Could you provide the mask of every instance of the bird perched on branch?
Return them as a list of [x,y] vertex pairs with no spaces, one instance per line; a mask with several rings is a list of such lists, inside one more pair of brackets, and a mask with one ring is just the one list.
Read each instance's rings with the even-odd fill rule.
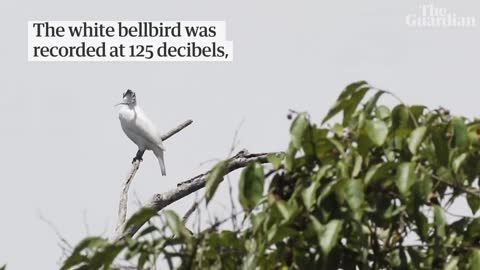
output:
[[123,101],[116,105],[120,106],[119,117],[122,129],[129,139],[133,141],[138,146],[138,150],[136,155],[132,162],[132,163],[137,160],[141,160],[145,150],[152,150],[157,158],[160,166],[162,175],[166,175],[164,160],[164,153],[165,149],[162,142],[161,135],[158,129],[137,104],[136,95],[132,90],[128,89],[123,95]]

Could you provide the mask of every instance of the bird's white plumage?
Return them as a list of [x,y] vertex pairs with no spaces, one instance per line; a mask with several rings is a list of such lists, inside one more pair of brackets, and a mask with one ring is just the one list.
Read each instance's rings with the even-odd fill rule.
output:
[[120,104],[119,115],[121,126],[127,137],[137,145],[140,151],[151,150],[153,151],[157,158],[162,171],[162,175],[165,175],[165,170],[163,152],[165,151],[159,130],[157,128],[137,104],[135,98],[132,102],[124,103]]

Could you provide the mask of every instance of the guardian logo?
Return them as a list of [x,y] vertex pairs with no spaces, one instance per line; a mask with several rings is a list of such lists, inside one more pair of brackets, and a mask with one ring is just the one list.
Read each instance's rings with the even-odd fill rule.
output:
[[410,27],[425,28],[472,28],[477,26],[477,21],[475,16],[461,16],[444,8],[434,6],[433,4],[427,4],[419,6],[419,12],[416,14],[408,14],[406,17],[406,25]]

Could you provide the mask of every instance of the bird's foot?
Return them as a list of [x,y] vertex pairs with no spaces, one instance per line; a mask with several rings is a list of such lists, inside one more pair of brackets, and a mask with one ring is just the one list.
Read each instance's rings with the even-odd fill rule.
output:
[[132,163],[132,164],[136,162],[137,161],[143,162],[141,161],[143,161],[142,157],[137,157],[137,156],[133,158]]
[[146,150],[138,150],[135,157],[133,158],[132,163],[135,163],[137,161],[142,162],[143,160],[142,158],[145,151]]

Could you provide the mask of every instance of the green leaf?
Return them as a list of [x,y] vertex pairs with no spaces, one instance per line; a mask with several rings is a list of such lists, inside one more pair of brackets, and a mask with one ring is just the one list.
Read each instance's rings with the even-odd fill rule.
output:
[[149,253],[144,252],[146,253],[141,253],[138,259],[137,265],[138,269],[144,269],[144,266],[148,259],[149,255]]
[[410,112],[408,107],[402,104],[400,104],[395,107],[392,111],[392,130],[394,130],[402,128],[411,128],[412,126],[410,115]]
[[405,212],[406,206],[403,206],[397,207],[393,205],[390,205],[385,212],[383,216],[386,219],[391,219],[391,218],[396,216],[402,213],[403,212]]
[[480,249],[476,249],[472,251],[469,257],[469,261],[468,270],[476,270],[480,269]]
[[296,166],[295,157],[298,150],[293,144],[293,142],[290,142],[286,153],[285,160],[285,166],[288,171],[292,171],[295,167]]
[[386,258],[387,260],[390,264],[390,269],[408,269],[408,265],[407,260],[405,253],[405,249],[403,248],[398,248],[387,254]]
[[355,154],[354,166],[353,169],[352,174],[352,178],[356,178],[359,174],[361,170],[362,166],[363,158],[361,155]]
[[244,210],[248,211],[254,208],[263,196],[264,184],[265,177],[263,169],[263,166],[257,163],[253,163],[248,165],[243,171],[240,178],[239,188],[240,202]]
[[409,107],[409,110],[413,117],[418,120],[418,119],[423,113],[427,107],[422,105],[413,105]]
[[376,106],[379,99],[385,92],[385,91],[380,90],[376,92],[374,96],[369,99],[365,105],[365,108],[364,110],[368,116],[369,115],[373,112],[373,110]]
[[378,118],[382,120],[389,118],[391,116],[391,112],[389,108],[385,106],[379,106],[378,108],[377,106],[376,113],[375,111],[377,118]]
[[470,142],[475,144],[476,145],[479,143],[480,139],[480,123],[479,119],[468,124],[468,128],[469,138]]
[[208,177],[206,183],[206,197],[207,203],[212,199],[220,183],[227,172],[227,167],[228,163],[227,161],[223,161],[221,162],[220,162],[209,172]]
[[344,106],[343,120],[342,122],[345,127],[349,124],[353,114],[369,89],[369,88],[370,87],[366,86],[365,87],[359,88],[357,92],[353,93],[349,100],[346,103],[345,108]]
[[365,81],[358,81],[348,85],[342,92],[339,96],[338,100],[341,100],[347,98],[357,91],[359,88],[363,87],[368,86],[368,83]]
[[343,125],[339,124],[340,123],[335,123],[332,129],[332,130],[338,138],[339,137],[343,137],[344,129]]
[[448,141],[445,136],[446,132],[446,128],[441,126],[433,128],[432,136],[432,140],[434,144],[436,156],[440,164],[441,165],[446,166],[448,165],[449,157],[449,149],[448,145],[449,145]]
[[315,232],[316,231],[320,246],[324,255],[328,256],[332,249],[338,244],[343,224],[342,220],[332,220],[328,223],[326,225],[322,225],[314,216],[310,216]]
[[342,157],[343,156],[345,155],[345,150],[342,144],[337,140],[333,138],[327,138],[327,141],[332,144]]
[[432,193],[433,185],[432,179],[430,175],[424,173],[417,177],[416,176],[417,182],[413,185],[413,189],[415,194],[420,200],[421,201],[428,201]]
[[470,239],[474,239],[480,237],[480,218],[476,218],[468,225],[467,230],[467,234]]
[[267,238],[269,245],[272,245],[277,243],[289,237],[295,236],[298,232],[297,231],[285,226],[279,226],[276,224],[272,226],[268,232]]
[[163,214],[164,214],[168,226],[173,233],[174,234],[178,237],[188,237],[191,235],[190,234],[181,220],[175,212],[171,210],[164,210]]
[[359,179],[351,179],[345,178],[336,182],[335,188],[335,192],[337,200],[340,204],[346,203],[353,212],[353,218],[356,220],[360,220],[363,215],[363,211],[362,206],[365,198],[363,182]]
[[267,157],[268,162],[272,164],[272,165],[275,170],[279,169],[282,163],[282,162],[285,158],[285,154],[281,154],[275,153],[273,154],[269,154]]
[[300,113],[296,118],[292,124],[291,129],[290,131],[293,145],[295,147],[298,149],[302,148],[301,147],[305,132],[309,126],[309,121],[306,114],[304,113]]
[[463,120],[456,117],[453,121],[454,130],[455,146],[460,148],[464,148],[468,146],[470,142],[469,143],[469,138],[468,131],[467,127]]
[[458,269],[459,258],[455,256],[456,257],[451,257],[447,264],[445,265],[444,270],[454,270]]
[[392,162],[387,162],[389,163],[382,163],[371,166],[365,175],[364,182],[366,186],[373,184],[380,180],[390,177],[391,172],[395,169],[396,164]]
[[139,233],[137,234],[137,238],[139,238],[143,236],[148,235],[159,230],[158,229],[155,225],[151,225],[149,226],[144,229]]
[[459,171],[462,165],[468,156],[468,154],[466,153],[462,153],[462,154],[455,158],[452,163],[452,168],[454,173],[457,174]]
[[312,183],[311,182],[310,186],[302,191],[302,198],[305,206],[309,211],[312,210],[317,198],[316,193],[319,186],[320,185],[319,182],[316,181]]
[[145,207],[140,209],[130,217],[125,226],[125,230],[143,225],[145,223],[152,218],[152,217],[157,215],[157,211],[153,209],[148,207]]
[[364,188],[363,183],[359,180],[347,180],[345,188],[345,196],[348,204],[353,210],[357,210],[360,209],[364,201]]
[[329,164],[327,164],[320,167],[320,168],[316,174],[315,173],[314,180],[315,182],[319,182],[326,176],[330,169],[332,169],[333,165]]
[[436,231],[436,235],[442,238],[445,238],[446,234],[446,218],[444,212],[444,211],[440,206],[436,205],[434,207],[434,223]]
[[428,241],[429,235],[428,236],[429,228],[429,223],[427,217],[420,211],[416,211],[414,217],[416,225],[416,231],[422,241]]
[[61,266],[61,270],[65,270],[70,269],[70,268],[88,260],[85,256],[81,254],[81,252],[87,249],[92,249],[99,248],[103,246],[108,242],[107,240],[100,237],[90,237],[83,239],[74,249],[69,258],[66,259],[62,267]]
[[107,246],[102,250],[98,252],[97,251],[91,259],[89,265],[89,269],[99,269],[103,266],[102,270],[103,269],[110,269],[110,267],[113,262],[118,255],[125,247],[125,245],[121,244],[115,244],[115,243]]
[[385,141],[388,135],[388,127],[385,122],[384,122],[380,120],[370,120],[366,121],[364,129],[369,139],[377,146],[382,146]]
[[480,208],[480,198],[477,196],[472,195],[468,194],[467,195],[467,201],[469,206],[471,210],[473,215],[475,215]]
[[255,215],[251,214],[250,217],[252,225],[253,231],[253,233],[256,233],[265,220],[267,216],[268,215],[264,212],[261,212]]
[[415,180],[414,168],[414,164],[410,163],[402,163],[398,166],[397,171],[397,175],[395,181],[396,185],[400,192],[400,193],[404,195],[404,196],[409,194],[411,186],[414,184]]
[[408,147],[411,153],[415,155],[425,136],[427,131],[427,127],[423,126],[415,129],[411,134],[408,141]]
[[333,107],[329,111],[326,116],[321,123],[323,124],[330,119],[340,112],[344,110],[344,123],[348,123],[352,113],[353,113],[363,97],[369,89],[368,83],[364,81],[358,81],[360,82],[353,83],[347,86],[344,90],[340,95]]
[[284,220],[289,221],[295,216],[298,210],[298,208],[296,204],[294,203],[287,203],[284,201],[279,200],[279,201],[276,202],[276,206],[282,216]]
[[317,206],[321,206],[322,203],[324,199],[328,197],[335,188],[337,184],[338,183],[331,181],[333,182],[328,183],[325,187],[322,188],[320,194],[317,199],[316,204]]

